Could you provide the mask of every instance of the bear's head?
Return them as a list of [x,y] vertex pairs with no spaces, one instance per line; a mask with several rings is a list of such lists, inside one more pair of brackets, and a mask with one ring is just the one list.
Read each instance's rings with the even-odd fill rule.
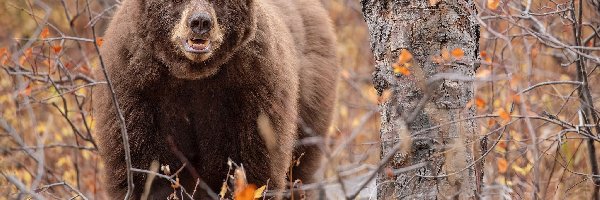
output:
[[135,0],[142,4],[138,6],[141,10],[140,19],[133,19],[139,21],[137,29],[141,43],[151,48],[155,58],[168,68],[170,73],[177,78],[188,79],[202,79],[213,75],[218,72],[221,66],[228,61],[231,57],[254,37],[257,25],[256,18],[254,0]]

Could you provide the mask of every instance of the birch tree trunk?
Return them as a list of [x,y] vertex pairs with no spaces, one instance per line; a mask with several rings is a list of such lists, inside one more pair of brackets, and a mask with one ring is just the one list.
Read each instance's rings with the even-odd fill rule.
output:
[[[473,120],[460,120],[474,116],[474,108],[468,105],[473,96],[473,78],[477,64],[478,52],[479,27],[475,19],[476,12],[473,0],[361,0],[364,16],[369,27],[372,50],[376,61],[376,66],[373,79],[375,87],[380,95],[387,96],[380,105],[381,119],[381,151],[382,162],[390,158],[377,178],[378,199],[444,199],[448,198],[467,199],[475,197],[481,175],[476,175],[472,145],[479,142],[476,136],[476,127]],[[409,61],[403,51],[410,52]],[[393,71],[399,65],[403,70]]]

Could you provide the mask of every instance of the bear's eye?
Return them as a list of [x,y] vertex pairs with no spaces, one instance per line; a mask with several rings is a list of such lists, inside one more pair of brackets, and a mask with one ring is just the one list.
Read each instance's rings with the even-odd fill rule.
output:
[[177,4],[182,2],[182,0],[172,0],[172,2]]

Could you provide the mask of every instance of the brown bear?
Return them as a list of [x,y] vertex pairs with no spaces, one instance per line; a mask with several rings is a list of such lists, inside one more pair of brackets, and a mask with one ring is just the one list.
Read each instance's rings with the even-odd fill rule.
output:
[[[227,159],[243,164],[247,172],[248,182],[261,186],[269,183],[269,188],[279,190],[288,187],[286,179],[293,156],[303,154],[299,165],[292,170],[293,180],[300,179],[305,184],[315,181],[313,175],[319,166],[321,155],[319,146],[298,143],[301,139],[311,136],[323,136],[330,124],[335,97],[338,68],[333,28],[327,13],[319,0],[124,0],[109,25],[105,34],[101,54],[125,120],[129,138],[133,168],[148,169],[153,160],[169,165],[172,170],[181,167],[185,162],[194,170],[183,170],[179,176],[181,185],[190,191],[194,188],[196,180],[193,172],[213,190],[218,192],[228,172]],[[94,110],[96,117],[96,135],[105,167],[104,182],[111,200],[123,198],[127,190],[126,166],[119,121],[108,85],[95,89]],[[259,132],[257,120],[260,116],[267,116],[272,126],[275,148],[267,148],[266,140]],[[165,199],[173,190],[165,179],[154,179],[150,195],[152,199]],[[147,174],[135,172],[133,198],[140,199]],[[99,70],[96,76],[104,77]]]

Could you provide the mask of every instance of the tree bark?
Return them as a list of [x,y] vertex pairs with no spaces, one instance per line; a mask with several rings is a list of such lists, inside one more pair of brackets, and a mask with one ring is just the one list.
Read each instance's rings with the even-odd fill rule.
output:
[[[473,97],[473,79],[479,55],[478,51],[479,29],[475,19],[476,12],[473,0],[361,0],[364,16],[369,27],[372,50],[375,58],[376,64],[373,80],[379,94],[389,93],[390,97],[380,104],[381,124],[381,159],[394,154],[377,177],[378,199],[444,199],[448,198],[467,199],[474,198],[478,190],[477,181],[482,173],[476,176],[472,144],[477,141],[475,120],[459,120],[474,117],[475,109],[468,103]],[[409,72],[400,74],[393,67],[404,49],[412,54],[411,65],[406,65]],[[405,146],[399,151],[395,151],[394,146],[399,143]],[[412,170],[405,170],[416,165],[425,166]]]

